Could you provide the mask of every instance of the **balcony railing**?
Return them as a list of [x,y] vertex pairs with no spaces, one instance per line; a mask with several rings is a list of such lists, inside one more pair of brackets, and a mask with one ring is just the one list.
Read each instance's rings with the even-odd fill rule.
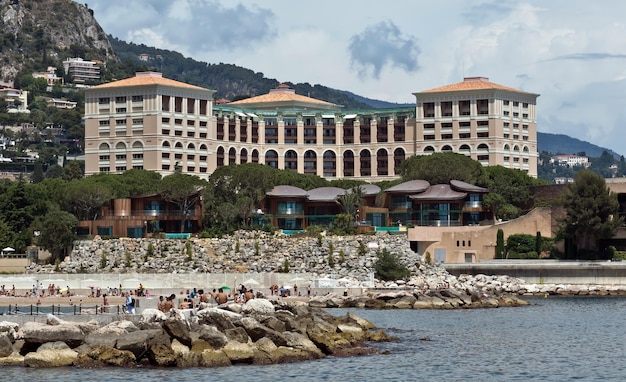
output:
[[[103,216],[106,217],[118,216],[120,217],[131,217],[129,216],[138,217],[142,216],[155,217],[174,216],[178,216],[183,217],[183,210],[132,210],[129,215],[121,215],[113,211],[106,212]],[[189,211],[186,216],[195,216],[193,211]]]

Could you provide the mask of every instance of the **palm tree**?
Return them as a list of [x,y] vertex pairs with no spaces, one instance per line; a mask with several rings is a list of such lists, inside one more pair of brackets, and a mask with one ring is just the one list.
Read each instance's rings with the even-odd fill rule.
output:
[[363,190],[360,186],[356,186],[349,190],[344,193],[344,194],[337,197],[336,201],[342,208],[344,213],[352,216],[356,216],[357,211],[362,203],[363,199]]

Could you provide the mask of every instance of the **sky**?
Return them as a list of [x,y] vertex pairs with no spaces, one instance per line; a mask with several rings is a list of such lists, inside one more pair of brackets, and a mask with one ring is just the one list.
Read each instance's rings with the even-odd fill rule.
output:
[[496,0],[490,1],[444,0],[318,0],[314,1],[268,0],[215,1],[209,0],[99,0],[88,3],[106,33],[126,41],[179,52],[198,61],[233,64],[250,69],[282,82],[318,84],[389,102],[415,103],[414,93],[461,81],[464,77],[481,76],[503,85],[538,94],[538,131],[547,133],[564,134],[608,148],[620,154],[626,154],[626,52],[626,2],[602,0]]

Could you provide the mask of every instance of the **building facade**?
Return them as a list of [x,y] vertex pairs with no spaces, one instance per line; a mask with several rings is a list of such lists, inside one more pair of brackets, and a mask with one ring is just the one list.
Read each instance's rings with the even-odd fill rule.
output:
[[85,92],[86,160],[86,175],[102,172],[119,173],[133,168],[151,170],[166,176],[179,167],[182,172],[206,178],[216,169],[223,166],[252,162],[332,179],[351,178],[373,182],[397,179],[402,161],[411,156],[450,151],[465,154],[485,165],[500,165],[525,171],[532,176],[537,176],[536,112],[535,107],[537,95],[498,85],[481,78],[467,79],[463,82],[415,94],[417,105],[387,109],[345,110],[342,106],[298,94],[283,83],[267,94],[213,106],[213,91],[164,78],[159,73],[147,72],[132,78],[92,87]]
[[139,73],[135,77],[88,88],[85,93],[85,174],[90,175],[98,173],[119,173],[132,169],[142,169],[159,172],[163,175],[172,174],[178,166],[185,173],[207,177],[215,169],[214,152],[210,143],[214,141],[212,125],[212,103],[213,91],[164,78],[159,73],[145,72]]
[[262,163],[274,168],[286,169],[327,178],[354,178],[370,181],[378,181],[397,178],[401,163],[405,158],[414,154],[414,107],[345,111],[341,106],[297,94],[284,83],[267,94],[221,105],[215,106],[216,126],[216,166],[253,162]]
[[98,62],[94,61],[88,61],[81,58],[69,58],[63,62],[64,70],[65,74],[69,75],[74,83],[83,84],[98,81],[100,80],[100,68]]
[[491,82],[486,77],[468,77],[461,82],[416,93],[416,121],[417,131],[415,140],[416,154],[421,155],[437,152],[454,152],[464,154],[486,166],[500,165],[524,171],[530,176],[537,177],[537,165],[538,153],[537,149],[536,100],[539,95],[504,86]]

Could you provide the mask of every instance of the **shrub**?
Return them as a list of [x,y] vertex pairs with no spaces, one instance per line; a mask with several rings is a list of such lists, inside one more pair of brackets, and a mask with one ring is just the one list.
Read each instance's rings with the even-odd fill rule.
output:
[[386,248],[381,250],[377,251],[377,259],[374,265],[375,274],[378,279],[387,281],[400,279],[410,276],[410,271],[406,266],[400,263],[399,255],[389,252]]
[[100,267],[100,268],[105,269],[108,261],[106,253],[103,252],[101,256]]
[[131,266],[131,255],[129,251],[126,251],[125,254],[125,266],[126,268],[130,268]]
[[358,252],[359,256],[365,256],[366,252],[367,252],[365,244],[361,241],[359,241],[359,245]]
[[432,258],[430,252],[427,251],[424,256],[424,259],[427,264],[432,265]]
[[329,252],[328,259],[328,264],[332,269],[335,265],[335,262],[334,257],[332,252]]

